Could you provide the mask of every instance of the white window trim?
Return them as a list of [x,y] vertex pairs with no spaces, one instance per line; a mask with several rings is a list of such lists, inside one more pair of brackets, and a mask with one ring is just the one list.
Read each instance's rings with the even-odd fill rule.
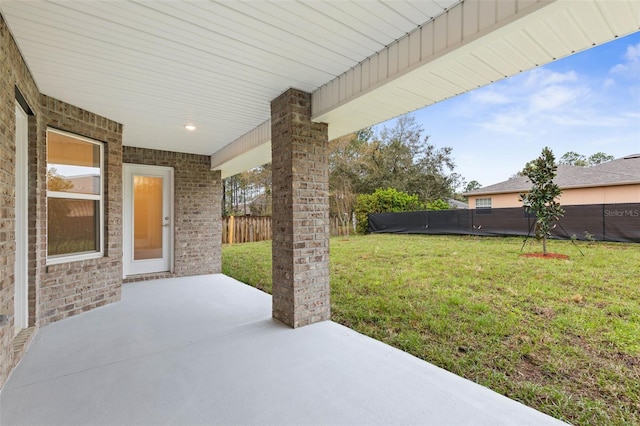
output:
[[[98,227],[99,231],[98,234],[97,251],[85,252],[70,254],[64,254],[49,256],[47,251],[47,256],[46,265],[53,265],[67,263],[84,260],[96,259],[104,257],[104,230],[105,226],[104,209],[104,184],[105,178],[104,145],[102,142],[84,137],[73,133],[63,131],[53,128],[47,128],[47,134],[50,132],[55,133],[90,143],[98,146],[100,153],[100,194],[83,194],[53,191],[47,191],[47,206],[49,198],[60,198],[73,199],[92,200],[99,201],[99,207],[98,211],[99,219]],[[46,164],[48,165],[48,154]],[[46,234],[48,239],[48,229]]]
[[[475,208],[478,209],[488,209],[492,208],[492,198],[490,197],[483,197],[481,198],[476,198],[475,201]],[[481,200],[483,201],[488,200],[489,204],[490,205],[484,205],[478,206],[478,201],[480,201]]]

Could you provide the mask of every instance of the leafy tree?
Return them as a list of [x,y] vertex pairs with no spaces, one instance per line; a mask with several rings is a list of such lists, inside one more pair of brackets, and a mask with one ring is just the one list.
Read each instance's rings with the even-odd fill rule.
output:
[[74,187],[74,185],[72,181],[65,178],[65,176],[59,174],[56,168],[52,167],[47,170],[47,190],[51,191],[66,192]]
[[539,157],[527,163],[523,170],[523,174],[531,181],[532,187],[529,192],[520,194],[519,198],[528,212],[536,214],[535,234],[536,240],[542,240],[543,246],[543,255],[547,254],[546,240],[553,228],[553,222],[558,220],[564,216],[564,211],[560,205],[556,200],[561,194],[561,190],[558,185],[552,181],[556,175],[557,167],[553,153],[548,147],[545,147]]
[[[456,188],[465,184],[459,173],[453,173],[454,165],[450,147],[440,148],[428,143],[429,136],[423,136],[423,129],[412,114],[397,119],[393,127],[383,127],[376,136],[370,127],[329,142],[329,181],[330,215],[339,217],[343,226],[348,225],[358,194],[371,194],[380,188],[393,188],[399,191],[417,195],[422,203],[453,197]],[[268,165],[224,179],[223,185],[223,214],[269,214],[270,210],[265,205],[270,205],[271,193],[271,169]]]
[[520,177],[524,176],[522,169],[521,171],[519,171],[509,177],[508,180],[511,180],[516,179]]
[[391,188],[385,189],[378,189],[372,194],[362,194],[358,196],[355,207],[355,211],[357,223],[357,232],[363,234],[367,232],[368,228],[368,215],[375,213],[395,212],[414,211],[423,210],[426,206],[418,199],[417,195],[411,195]]
[[271,163],[267,164],[242,173],[247,186],[246,190],[248,194],[250,213],[257,216],[271,215],[272,209],[272,170]]
[[223,215],[244,215],[248,214],[259,215],[271,215],[271,182],[272,176],[271,167],[271,163],[267,164],[229,177],[223,180]]
[[423,129],[412,114],[397,118],[394,127],[383,127],[376,136],[370,127],[329,142],[329,170],[331,214],[345,220],[351,216],[357,194],[371,194],[381,188],[392,188],[398,191],[417,195],[421,203],[452,197],[455,188],[461,185],[462,179],[458,174],[452,172],[454,165],[451,155],[451,148],[438,148],[428,142],[428,136],[423,136]]
[[569,151],[562,156],[559,161],[559,164],[571,165],[585,167],[601,164],[612,160],[616,157],[610,155],[603,152],[598,152],[588,157],[573,151]]
[[577,166],[584,167],[588,165],[588,160],[584,155],[577,153],[573,151],[569,151],[562,156],[559,161],[559,164],[568,165],[572,165]]
[[362,181],[364,174],[366,153],[372,133],[372,129],[368,128],[333,140],[329,142],[329,180],[330,202],[330,214],[334,217],[339,217],[343,226],[347,225],[353,211],[357,192],[362,186]]
[[612,155],[609,155],[603,152],[598,152],[588,157],[588,161],[589,165],[596,165],[604,163],[610,161],[614,160],[616,158]]
[[474,190],[482,187],[482,185],[476,180],[472,180],[471,182],[467,183],[465,187],[464,192],[470,192]]
[[452,148],[448,147],[440,148],[428,143],[429,136],[423,136],[423,129],[413,115],[406,115],[397,119],[393,128],[383,127],[379,134],[368,143],[362,165],[360,183],[354,187],[358,193],[371,193],[380,188],[394,188],[400,191],[418,195],[421,201],[425,202],[441,198],[449,198],[453,195],[455,186],[459,184],[459,176],[451,172],[455,166],[451,156]]
[[330,213],[333,213],[333,216],[338,218],[341,226],[343,230],[346,230],[346,235],[349,236],[349,225],[351,222],[351,218],[356,198],[356,194],[354,193],[349,180],[343,178],[337,188],[330,190]]

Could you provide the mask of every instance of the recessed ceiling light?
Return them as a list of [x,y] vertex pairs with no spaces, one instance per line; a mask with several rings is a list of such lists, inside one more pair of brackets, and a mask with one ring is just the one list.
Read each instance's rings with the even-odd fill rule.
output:
[[186,130],[190,131],[194,131],[196,130],[196,126],[191,124],[189,124],[184,126]]

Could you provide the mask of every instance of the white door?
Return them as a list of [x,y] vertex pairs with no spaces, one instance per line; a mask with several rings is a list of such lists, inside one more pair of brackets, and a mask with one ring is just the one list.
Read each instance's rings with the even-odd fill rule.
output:
[[170,271],[172,270],[173,237],[173,169],[169,167],[123,164],[123,171],[124,189],[123,253],[124,259],[123,266],[124,276]]
[[16,335],[20,330],[28,327],[28,271],[27,267],[28,249],[28,230],[27,226],[28,208],[28,137],[28,116],[16,101],[15,113],[16,117],[16,131],[15,135],[16,149],[16,157],[15,168],[16,176],[15,205],[16,247],[15,270],[14,319],[15,331]]

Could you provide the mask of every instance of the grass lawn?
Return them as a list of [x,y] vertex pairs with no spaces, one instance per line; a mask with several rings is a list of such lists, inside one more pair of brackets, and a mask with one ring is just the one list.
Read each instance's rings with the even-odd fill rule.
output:
[[[570,260],[527,258],[519,257],[522,238],[508,238],[405,235],[369,235],[369,236],[331,238],[331,303],[333,320],[483,385],[555,417],[576,424],[640,424],[640,244],[596,243],[576,242],[583,254],[569,241],[550,241],[550,252],[570,255]],[[271,292],[271,241],[223,247],[223,273],[268,292]],[[541,245],[530,239],[523,252],[541,251]]]

